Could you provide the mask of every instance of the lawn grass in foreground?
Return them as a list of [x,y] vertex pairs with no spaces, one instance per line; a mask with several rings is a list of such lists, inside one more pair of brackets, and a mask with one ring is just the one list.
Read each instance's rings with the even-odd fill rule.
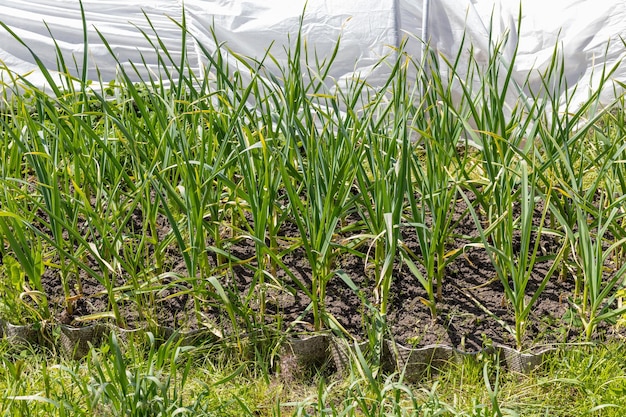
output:
[[67,361],[52,354],[12,348],[2,343],[0,378],[0,415],[7,416],[187,416],[402,416],[490,416],[509,415],[532,416],[622,416],[626,407],[626,357],[620,343],[602,345],[584,345],[560,350],[548,356],[542,369],[528,375],[510,373],[498,367],[491,356],[479,360],[467,359],[415,384],[405,384],[397,374],[372,378],[361,363],[343,376],[320,373],[312,373],[287,380],[264,370],[263,366],[214,347],[182,348],[171,343],[151,348],[149,344],[119,342],[113,339],[81,361]]

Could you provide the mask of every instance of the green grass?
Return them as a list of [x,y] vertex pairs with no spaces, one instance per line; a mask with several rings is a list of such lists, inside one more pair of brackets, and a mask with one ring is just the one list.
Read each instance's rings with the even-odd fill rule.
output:
[[1,344],[3,365],[0,371],[0,415],[95,416],[152,416],[156,415],[237,416],[291,416],[314,415],[345,416],[407,416],[411,415],[478,416],[516,415],[527,416],[621,416],[626,408],[626,358],[619,342],[600,345],[565,347],[547,357],[543,368],[528,375],[509,373],[495,364],[493,357],[486,356],[480,359],[466,359],[419,383],[407,384],[396,375],[384,375],[371,379],[362,366],[355,365],[350,372],[342,376],[316,373],[289,379],[267,372],[259,362],[252,362],[217,347],[182,348],[173,343],[150,349],[150,345],[135,345],[131,348],[114,342],[105,344],[80,361],[69,361],[48,353],[16,348]]

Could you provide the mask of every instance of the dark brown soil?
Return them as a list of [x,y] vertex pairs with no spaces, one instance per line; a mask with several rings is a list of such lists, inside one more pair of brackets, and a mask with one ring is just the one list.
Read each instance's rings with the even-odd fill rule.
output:
[[[438,316],[433,320],[428,309],[421,301],[427,294],[406,266],[395,265],[387,322],[391,335],[402,344],[420,346],[437,343],[449,345],[468,351],[475,351],[493,343],[514,346],[514,339],[504,326],[513,326],[514,318],[511,307],[504,295],[504,290],[484,249],[467,245],[476,234],[476,228],[470,216],[462,216],[466,209],[463,200],[459,199],[454,219],[460,219],[455,230],[455,237],[450,242],[450,249],[461,248],[463,252],[447,266],[443,283],[443,298],[437,302]],[[116,295],[125,326],[132,328],[146,322],[188,329],[210,326],[227,332],[232,330],[225,303],[204,276],[194,281],[184,278],[188,275],[181,255],[173,243],[168,249],[167,258],[159,279],[148,285],[133,284],[126,274],[117,277],[116,286],[128,285],[125,290],[117,290]],[[261,319],[257,294],[260,287],[255,280],[255,248],[252,240],[241,236],[238,232],[226,231],[230,237],[223,248],[231,255],[230,267],[219,267],[217,254],[211,252],[207,255],[213,268],[212,273],[230,296],[241,329],[253,329],[261,320],[280,331],[292,329],[311,330],[312,312],[305,313],[309,300],[284,270],[278,267],[275,279],[298,291],[293,293],[275,286],[270,278],[266,277],[266,315]],[[342,250],[340,246],[350,234],[346,232],[338,237],[334,267],[346,273],[362,291],[359,297],[337,274],[328,281],[325,309],[349,332],[357,338],[365,337],[375,302],[372,290],[375,282],[371,265],[366,265],[368,241],[353,251]],[[577,340],[580,330],[573,322],[563,319],[570,308],[568,299],[573,294],[573,279],[569,277],[562,281],[555,274],[538,298],[527,327],[524,346],[530,348],[539,345]],[[63,306],[64,297],[58,270],[49,268],[44,275],[44,285],[54,308],[55,319],[65,323],[79,325],[83,323],[80,318],[94,313],[110,311],[111,307],[105,288],[98,280],[81,273],[82,294],[78,293],[76,279],[69,279],[75,295],[72,315],[67,314]],[[287,221],[282,227],[279,241],[284,252],[281,259],[288,271],[308,288],[311,280],[311,270],[302,247],[288,248],[299,240],[297,228]],[[551,265],[550,260],[536,264],[528,288],[528,295],[534,293]],[[418,251],[414,230],[409,227],[402,230],[404,244]],[[143,220],[138,209],[129,223],[129,229],[140,231]],[[559,248],[554,240],[543,237],[541,245],[548,254]],[[163,216],[159,221],[159,237],[164,238],[170,232],[167,220]],[[355,224],[360,219],[352,214],[346,222]],[[141,289],[142,295],[136,296],[136,289]],[[254,283],[256,290],[248,293]]]

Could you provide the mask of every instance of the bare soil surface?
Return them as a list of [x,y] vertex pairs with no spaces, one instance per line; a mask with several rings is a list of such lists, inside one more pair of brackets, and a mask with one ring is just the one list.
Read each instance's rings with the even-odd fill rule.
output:
[[[465,208],[463,200],[459,199],[456,210],[455,238],[450,241],[450,250],[458,248],[463,251],[446,268],[441,299],[437,302],[438,314],[434,321],[423,300],[427,294],[407,267],[397,264],[394,269],[390,303],[387,319],[390,334],[401,344],[416,346],[444,344],[466,351],[475,351],[491,344],[514,345],[514,339],[505,327],[514,325],[513,310],[505,297],[503,287],[485,250],[481,247],[468,245],[477,232],[472,217],[463,215]],[[189,278],[181,255],[173,243],[169,248],[160,279],[150,284],[134,283],[124,272],[116,278],[118,304],[126,326],[132,328],[147,322],[178,328],[193,329],[208,326],[231,330],[225,304],[203,276],[193,283]],[[375,280],[366,242],[353,252],[337,249],[334,267],[345,272],[362,290],[360,298],[337,274],[329,280],[325,302],[327,311],[349,332],[357,338],[363,338],[367,331],[371,308],[363,302],[363,298],[375,307],[373,291]],[[570,299],[574,288],[573,278],[569,275],[562,281],[554,274],[536,302],[527,327],[524,346],[528,348],[579,340],[580,329],[571,317]],[[259,321],[258,284],[249,292],[255,280],[255,248],[251,239],[235,235],[223,248],[234,258],[245,261],[221,268],[217,266],[218,258],[214,252],[208,254],[215,275],[227,292],[231,292],[242,328],[254,326]],[[112,310],[102,282],[81,273],[82,294],[75,279],[70,279],[74,294],[72,315],[63,308],[64,297],[58,270],[50,268],[44,274],[44,284],[58,321],[68,324],[83,325],[82,317]],[[266,314],[262,321],[282,332],[290,329],[311,330],[312,314],[306,311],[309,300],[300,290],[295,294],[279,289],[266,277]],[[286,249],[300,238],[295,226],[287,221],[282,227],[279,241],[285,251],[281,259],[287,269],[307,287],[311,282],[311,270],[302,248]],[[529,297],[537,289],[551,265],[550,260],[536,264],[528,288]],[[418,251],[414,229],[402,229],[404,244]],[[297,285],[280,267],[275,274],[276,280],[297,289]],[[129,231],[141,231],[142,214],[137,210],[128,225]],[[548,254],[559,249],[553,238],[542,237],[541,247]],[[164,238],[170,230],[165,217],[159,219],[159,237]],[[597,338],[612,337],[612,326],[600,326]],[[351,215],[346,222],[359,222],[358,216]],[[338,236],[338,243],[342,243],[350,235]]]

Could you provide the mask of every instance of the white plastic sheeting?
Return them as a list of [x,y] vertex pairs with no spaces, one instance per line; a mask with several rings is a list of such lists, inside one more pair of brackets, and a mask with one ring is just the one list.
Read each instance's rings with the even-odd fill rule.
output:
[[[179,59],[183,46],[180,26],[184,12],[189,35],[185,45],[192,67],[205,62],[199,43],[210,51],[215,49],[215,39],[225,43],[232,50],[245,56],[261,57],[270,45],[272,54],[280,63],[286,60],[285,48],[302,27],[301,33],[311,51],[315,49],[320,56],[330,53],[341,36],[340,50],[330,76],[337,80],[358,74],[374,85],[383,81],[389,67],[375,65],[406,37],[410,39],[406,47],[408,53],[419,56],[423,44],[418,39],[422,34],[423,22],[427,23],[430,46],[451,59],[457,55],[464,35],[473,45],[477,59],[487,60],[490,28],[495,38],[510,30],[510,40],[503,54],[504,61],[511,61],[516,43],[518,47],[513,78],[524,81],[530,72],[531,86],[540,84],[538,72],[550,64],[557,42],[565,60],[565,77],[569,86],[577,85],[574,103],[584,100],[601,75],[602,66],[615,66],[624,56],[626,49],[620,37],[626,38],[626,2],[611,0],[521,0],[522,24],[518,29],[519,2],[510,0],[430,0],[429,14],[424,18],[422,0],[260,0],[83,0],[89,43],[88,78],[108,81],[115,78],[118,70],[118,61],[129,68],[133,63],[142,70],[137,77],[159,72],[159,48],[154,31],[175,60]],[[0,59],[6,68],[0,74],[5,83],[14,74],[28,74],[29,82],[43,88],[46,83],[31,53],[36,54],[44,65],[51,70],[58,69],[59,50],[69,68],[80,74],[83,56],[83,26],[79,0],[1,0],[0,20],[19,36],[28,49],[4,29],[0,27]],[[612,77],[626,81],[626,68],[621,65]],[[605,101],[614,95],[610,88],[605,91]],[[113,53],[108,50],[100,36],[106,40]]]

